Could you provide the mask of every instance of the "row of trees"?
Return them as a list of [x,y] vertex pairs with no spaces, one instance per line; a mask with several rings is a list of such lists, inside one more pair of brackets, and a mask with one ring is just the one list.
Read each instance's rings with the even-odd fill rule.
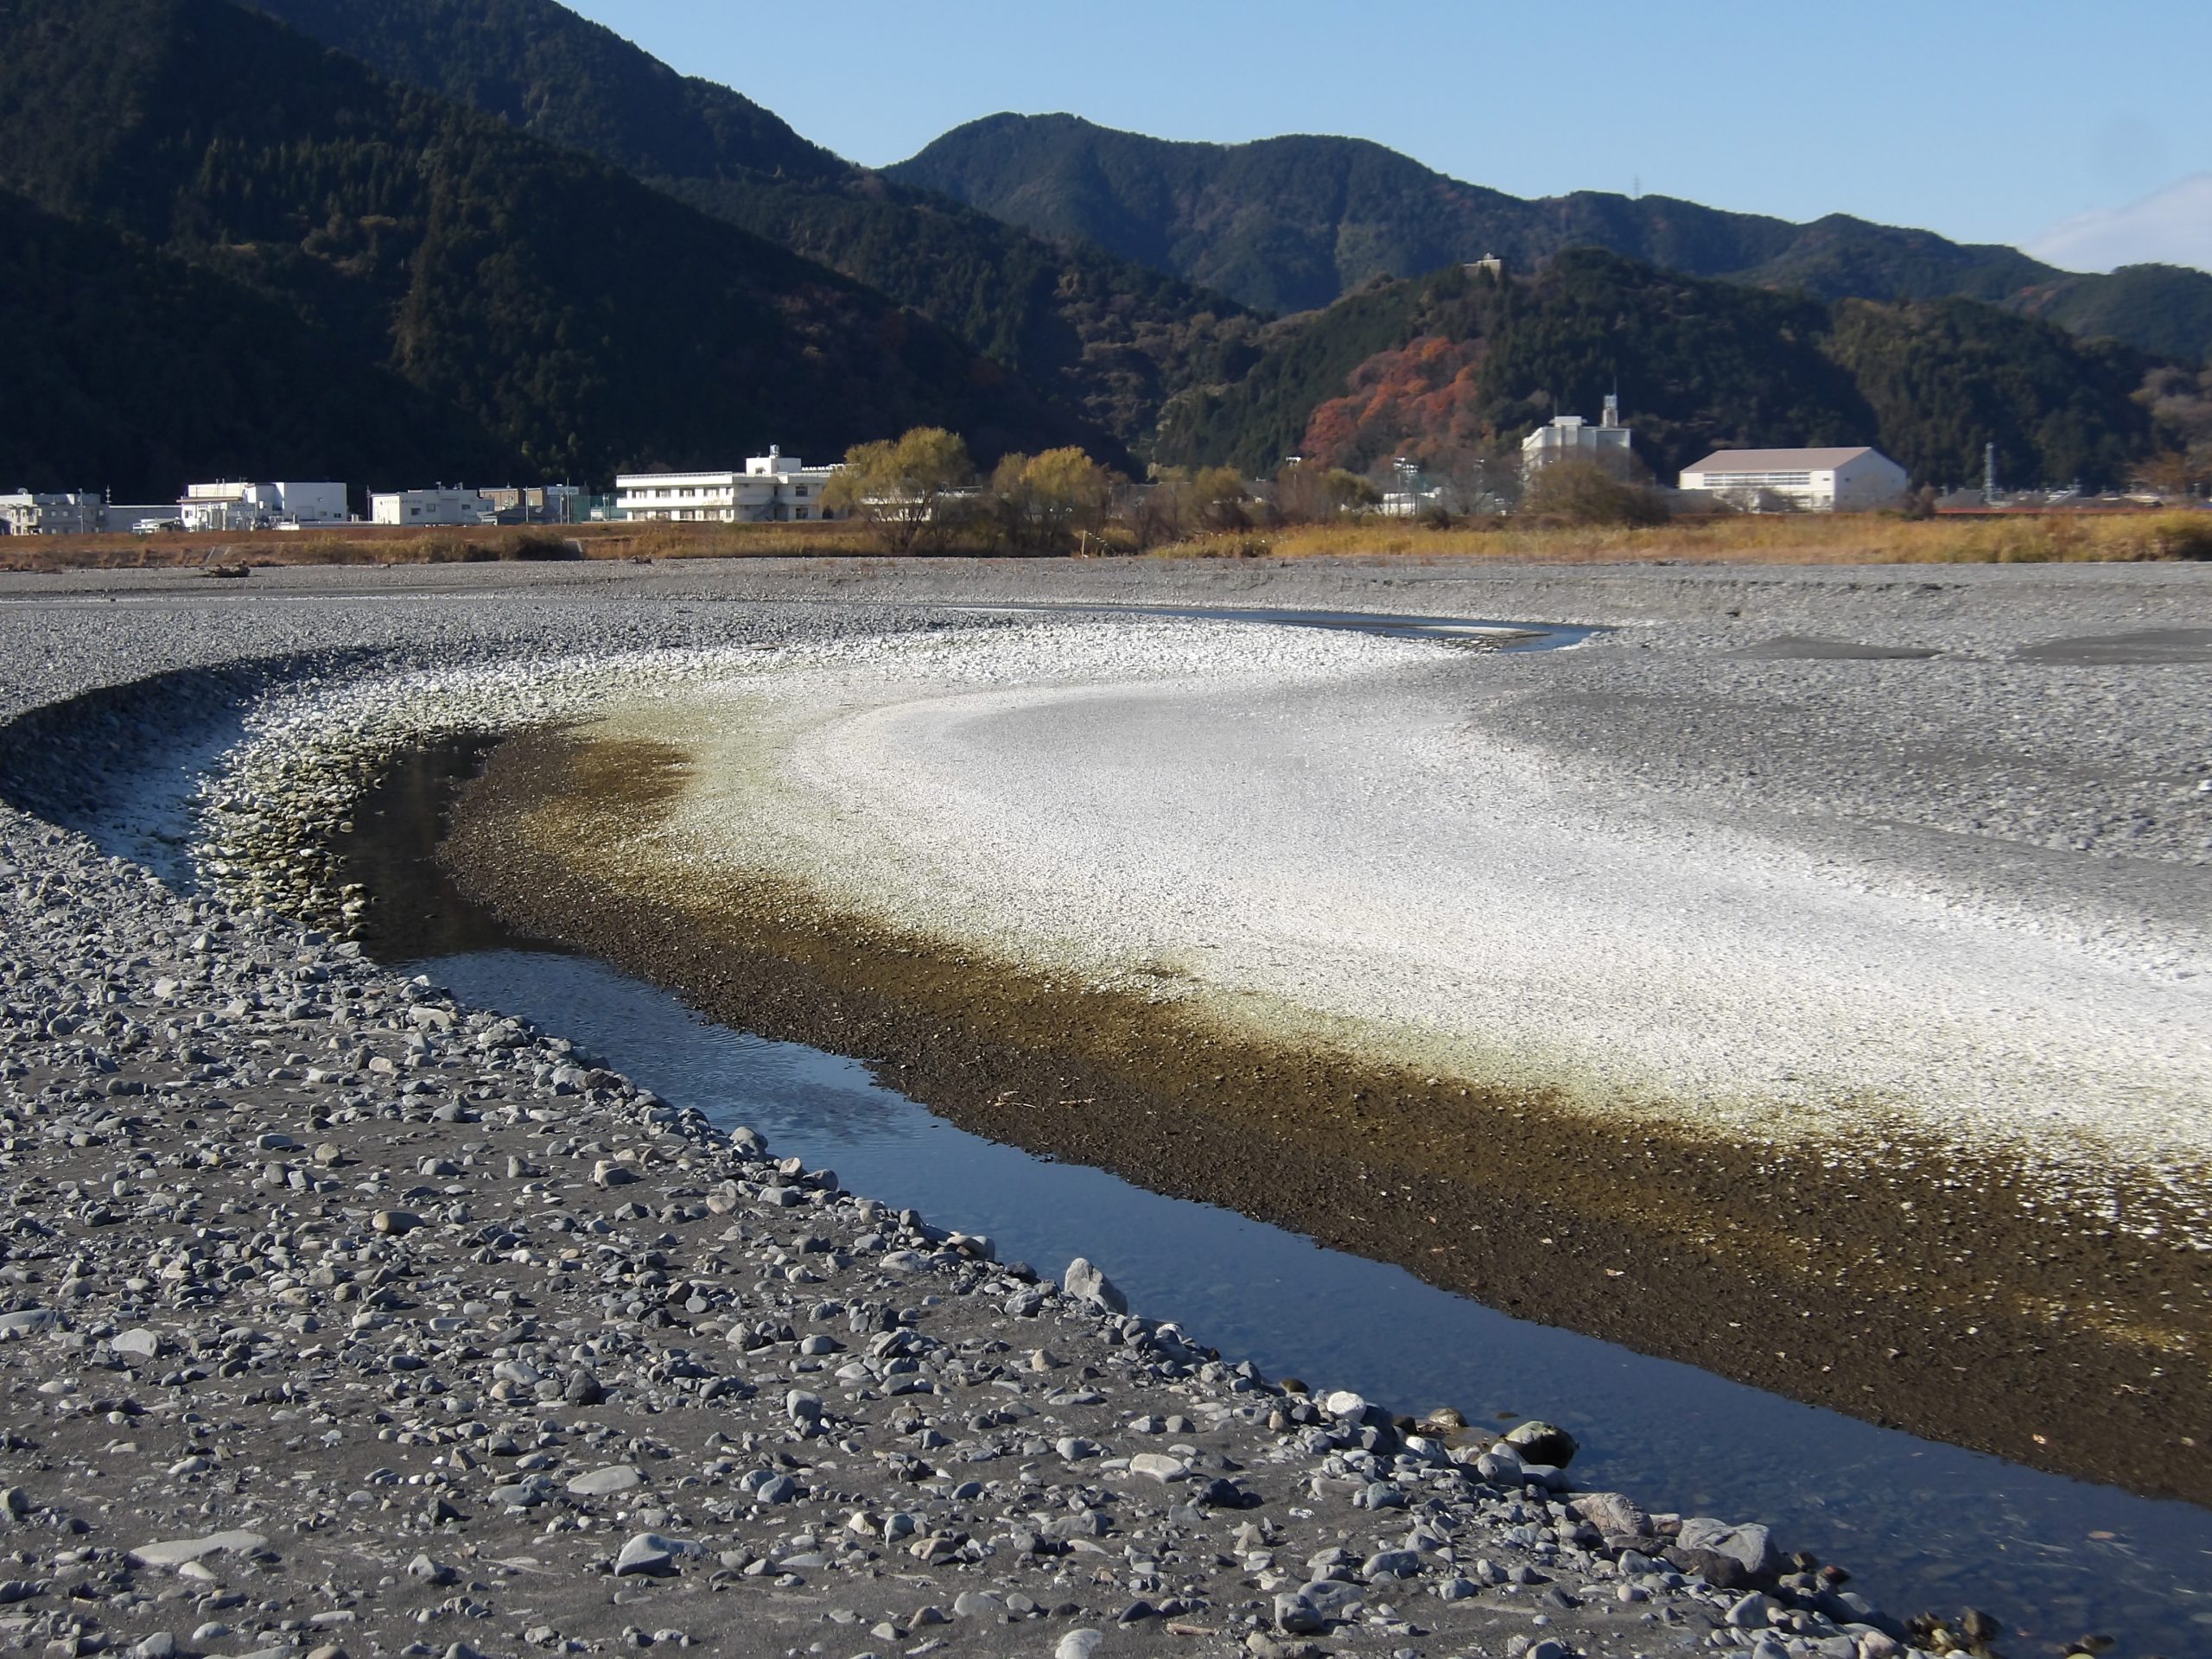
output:
[[1259,492],[1235,467],[1166,468],[1141,486],[1109,472],[1077,447],[1060,448],[1036,454],[1008,454],[983,476],[961,436],[941,428],[918,428],[898,438],[855,446],[821,499],[826,512],[869,524],[887,553],[899,555],[969,549],[1020,554],[1078,553],[1095,543],[1128,551],[1255,524],[1322,522],[1380,503],[1382,493],[1370,480],[1340,469],[1292,465]]
[[1017,554],[1076,551],[1104,529],[1115,493],[1115,478],[1078,447],[1060,448],[1033,455],[1010,454],[1002,457],[983,483],[965,443],[957,435],[939,428],[920,428],[897,439],[860,444],[848,452],[843,469],[823,491],[824,509],[870,524],[890,553],[940,551],[956,542]]
[[[898,438],[855,446],[821,499],[827,512],[868,524],[887,552],[897,555],[961,550],[1058,555],[1090,550],[1137,551],[1207,534],[1332,521],[1376,508],[1385,499],[1376,481],[1344,469],[1294,461],[1266,482],[1254,483],[1234,467],[1160,468],[1142,485],[1113,474],[1075,447],[1005,456],[984,476],[959,435],[941,428],[919,428]],[[1516,505],[1523,512],[1559,522],[1649,524],[1666,518],[1665,499],[1645,482],[1587,462],[1561,461],[1544,469],[1522,491],[1516,470],[1501,463],[1497,471],[1512,475],[1510,504],[1494,492],[1468,499],[1446,479],[1421,516],[1450,518]]]

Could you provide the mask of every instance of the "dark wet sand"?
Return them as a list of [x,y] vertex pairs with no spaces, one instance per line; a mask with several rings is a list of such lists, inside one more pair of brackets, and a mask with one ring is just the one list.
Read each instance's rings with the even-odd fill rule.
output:
[[[868,1059],[886,1080],[966,1128],[1299,1230],[1329,1246],[1402,1263],[1431,1281],[1524,1317],[1572,1327],[1805,1401],[2030,1464],[2155,1494],[2212,1503],[2212,1397],[2201,1358],[2212,1319],[2201,1256],[2081,1219],[2060,1224],[2023,1208],[2024,1172],[1990,1158],[1968,1167],[1936,1147],[1829,1170],[1818,1150],[1775,1149],[1626,1129],[1546,1099],[1388,1071],[1341,1052],[1260,1043],[1217,1027],[1189,1006],[1052,986],[1010,965],[824,910],[807,893],[758,882],[693,883],[677,892],[606,853],[649,827],[682,785],[675,751],[536,734],[508,739],[462,801],[445,855],[463,888],[524,929],[581,947],[675,990],[726,1023]],[[2155,1195],[2129,1198],[2132,1221],[2157,1220]]]

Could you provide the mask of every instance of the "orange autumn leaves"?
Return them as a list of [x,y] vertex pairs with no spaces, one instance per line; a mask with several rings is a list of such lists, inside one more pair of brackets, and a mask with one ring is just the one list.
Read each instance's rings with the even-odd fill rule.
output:
[[1363,473],[1377,462],[1403,454],[1434,463],[1456,453],[1488,450],[1495,446],[1496,430],[1479,417],[1484,343],[1428,335],[1366,359],[1348,377],[1346,394],[1318,405],[1308,420],[1302,450],[1308,461]]

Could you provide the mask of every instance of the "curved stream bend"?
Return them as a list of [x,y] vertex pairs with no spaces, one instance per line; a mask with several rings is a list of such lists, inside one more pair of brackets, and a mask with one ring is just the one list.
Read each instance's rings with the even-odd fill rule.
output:
[[908,1091],[971,1128],[1278,1221],[1493,1302],[1811,1401],[2030,1462],[2200,1499],[2212,1493],[2212,1402],[2167,1381],[2201,1338],[2209,978],[2137,966],[2066,925],[1877,884],[1777,839],[1489,739],[1478,718],[1486,664],[1415,645],[1254,644],[1249,630],[1058,623],[617,697],[565,732],[509,743],[465,812],[451,852],[467,883],[512,918],[674,985],[730,1023],[872,1058]]

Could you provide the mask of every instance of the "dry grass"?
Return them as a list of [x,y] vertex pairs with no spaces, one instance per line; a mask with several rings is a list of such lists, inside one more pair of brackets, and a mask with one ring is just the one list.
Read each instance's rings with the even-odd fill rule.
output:
[[[1797,564],[2082,562],[2212,558],[2212,512],[2053,513],[1912,521],[1889,515],[1774,515],[1697,518],[1643,530],[1488,520],[1448,529],[1373,521],[1221,532],[1152,550],[1154,557],[1465,557],[1550,563],[1649,562]],[[189,536],[0,538],[0,571],[351,565],[406,565],[583,557],[591,560],[778,557],[876,558],[884,555],[867,526],[842,523],[734,525],[654,523],[469,529],[404,529],[355,525],[324,531]],[[1112,533],[1098,544],[1128,552],[1127,536]],[[992,551],[981,543],[948,550],[969,556]]]
[[1889,515],[1756,515],[1700,518],[1646,529],[1516,524],[1506,520],[1448,529],[1370,522],[1222,533],[1154,550],[1161,557],[1463,557],[1551,563],[1648,562],[1796,564],[2093,562],[2212,558],[2212,512],[2171,512],[2120,514],[2063,513],[1911,521]]
[[250,534],[0,537],[0,570],[26,571],[351,565],[400,565],[586,558],[594,560],[874,556],[880,551],[862,527],[840,524],[609,524],[491,528],[389,528],[354,524],[327,531],[254,532]]

